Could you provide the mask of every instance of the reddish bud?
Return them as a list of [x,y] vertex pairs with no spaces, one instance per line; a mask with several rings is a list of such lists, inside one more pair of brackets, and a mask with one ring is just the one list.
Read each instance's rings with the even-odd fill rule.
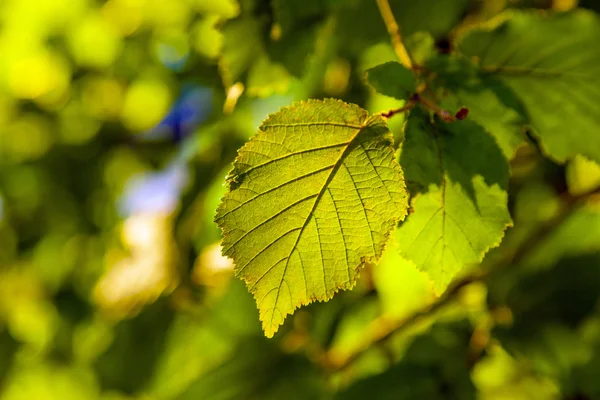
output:
[[459,120],[463,120],[468,116],[469,110],[468,108],[463,107],[456,113],[455,117]]

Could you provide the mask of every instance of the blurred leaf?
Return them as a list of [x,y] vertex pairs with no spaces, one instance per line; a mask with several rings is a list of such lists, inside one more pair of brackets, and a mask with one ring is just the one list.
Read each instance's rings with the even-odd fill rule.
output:
[[561,259],[567,257],[574,257],[583,254],[592,253],[600,250],[600,211],[594,205],[585,206],[572,214],[556,228],[532,251],[525,257],[523,263],[535,269],[537,267],[550,267]]
[[121,318],[135,314],[145,305],[156,301],[162,294],[171,292],[180,280],[177,269],[177,251],[171,231],[172,227],[172,219],[169,214],[147,212],[133,215],[126,220],[122,230],[123,242],[131,251],[131,257],[119,257],[109,264],[109,268],[98,281],[93,291],[93,300],[102,311],[115,318]]
[[227,22],[223,28],[223,42],[222,53],[219,63],[219,67],[223,80],[224,86],[228,88],[240,80],[250,67],[257,56],[261,55],[264,51],[261,35],[261,30],[264,24],[257,19],[245,17]]
[[6,375],[9,372],[16,354],[16,350],[18,349],[18,343],[5,329],[0,326],[0,392],[1,394]]
[[323,24],[313,23],[307,26],[303,26],[302,29],[292,31],[288,34],[275,40],[271,40],[268,44],[267,49],[270,58],[277,62],[281,62],[290,73],[296,77],[300,77],[305,73],[318,44],[317,39],[324,28]]
[[193,0],[192,2],[195,8],[201,13],[214,14],[224,18],[233,18],[237,16],[240,12],[240,6],[236,0]]
[[345,400],[371,398],[396,400],[424,398],[429,399],[475,399],[475,391],[466,364],[465,354],[468,347],[470,335],[470,326],[464,321],[451,324],[435,324],[428,333],[417,337],[409,347],[401,361],[383,373],[357,382],[339,394],[337,398]]
[[8,382],[1,396],[2,400],[28,400],[32,399],[43,400],[86,399],[92,400],[98,398],[99,388],[92,371],[86,368],[78,367],[67,367],[59,365],[41,363],[37,365],[15,365],[8,378]]
[[283,354],[272,342],[266,342],[262,339],[251,339],[240,342],[234,353],[235,355],[213,370],[195,382],[183,395],[179,396],[177,400],[207,399],[226,400],[247,399],[251,400],[274,399],[284,399],[297,400],[326,398],[324,381],[308,360],[300,356]]
[[182,312],[176,316],[166,336],[164,351],[157,362],[157,368],[149,386],[150,392],[160,398],[172,398],[181,394],[195,381],[208,375],[224,361],[235,357],[237,343],[249,337],[260,337],[260,325],[255,316],[255,307],[251,298],[240,281],[232,280],[222,296],[209,302],[206,309],[196,314]]
[[560,390],[550,377],[541,375],[531,369],[528,360],[512,358],[501,346],[495,345],[486,350],[486,356],[475,365],[472,372],[472,379],[478,390],[479,398],[487,400],[503,400],[507,399],[518,400],[527,400],[531,399],[542,400],[551,400],[559,398]]
[[546,269],[529,274],[516,282],[504,299],[492,296],[493,303],[503,303],[512,311],[513,325],[496,327],[493,332],[501,341],[506,349],[515,354],[525,356],[530,360],[535,370],[561,380],[563,384],[568,377],[573,366],[579,364],[583,354],[589,351],[577,330],[583,320],[594,312],[600,298],[600,257],[597,253],[589,255],[563,259],[550,269]]
[[[582,365],[578,365],[571,371],[570,384],[568,392],[573,397],[582,397],[586,396],[592,399],[600,398],[600,383],[597,378],[597,377],[600,372],[600,342],[599,337],[595,337],[596,341],[589,355],[589,360]],[[596,325],[598,325],[598,318],[596,318]]]
[[265,55],[256,60],[251,67],[248,73],[247,82],[247,91],[249,95],[260,97],[267,97],[274,94],[282,94],[286,92],[289,85],[290,77],[284,67],[280,64],[271,62],[268,57]]
[[367,78],[370,85],[378,92],[387,96],[393,97],[399,100],[408,100],[412,94],[416,93],[416,80],[412,72],[397,62],[389,62],[372,68],[367,71]]
[[435,39],[439,39],[447,35],[449,32],[462,17],[470,3],[470,0],[423,0],[417,1],[391,0],[392,10],[402,31],[405,36],[409,36],[417,32],[429,32]]
[[596,161],[600,161],[600,139],[592,133],[600,129],[600,114],[591,111],[594,104],[600,103],[600,47],[596,46],[600,31],[600,18],[592,13],[579,10],[573,12],[557,14],[512,13],[505,15],[504,21],[492,30],[473,30],[459,41],[458,47],[463,54],[475,60],[483,72],[501,80],[512,89],[525,106],[529,122],[535,134],[539,136],[542,148],[550,157],[562,163],[580,153]]
[[568,163],[566,169],[566,177],[569,193],[575,196],[582,195],[591,192],[600,187],[600,165],[597,163],[588,159],[580,155],[578,155]]
[[376,261],[380,257],[389,232],[405,212],[405,192],[401,170],[393,159],[390,133],[381,117],[369,117],[365,110],[335,100],[299,102],[270,116],[261,126],[257,135],[241,149],[228,180],[229,190],[217,212],[216,220],[223,229],[224,254],[236,260],[236,274],[244,279],[257,302],[266,335],[271,338],[285,318],[299,306],[315,300],[329,300],[337,290],[353,288],[361,266],[368,260]]
[[173,318],[173,314],[167,303],[159,301],[145,309],[133,319],[121,321],[113,329],[114,338],[110,345],[102,355],[95,359],[93,365],[103,390],[118,390],[126,393],[133,394],[147,385],[154,373],[157,361],[165,345],[165,337]]
[[419,31],[405,39],[405,45],[414,63],[418,65],[425,65],[427,61],[439,53],[435,46],[435,39],[429,32],[423,31]]
[[405,259],[399,255],[398,245],[394,237],[392,238],[381,260],[378,265],[374,267],[373,274],[374,283],[382,306],[383,312],[392,316],[395,320],[399,320],[408,316],[413,312],[421,309],[434,300],[432,283],[427,275],[417,269],[413,263]]
[[211,59],[217,59],[221,52],[223,43],[223,36],[217,26],[219,20],[217,16],[208,16],[198,21],[194,26],[194,30],[193,47],[202,55]]
[[[429,32],[436,40],[445,37],[466,11],[470,0],[421,0],[417,1],[391,0],[390,5],[403,35],[407,38],[416,32]],[[354,55],[360,54],[368,46],[381,42],[389,43],[390,40],[379,11],[374,3],[369,1],[353,0],[346,3],[339,14],[339,24],[337,28],[337,36],[344,39],[339,45]]]
[[77,63],[84,67],[101,68],[109,66],[113,63],[118,54],[121,49],[121,43],[119,33],[101,14],[95,13],[91,13],[87,16],[78,20],[69,37],[69,45]]
[[[337,317],[337,325],[329,347],[329,354],[333,354],[333,359],[344,359],[357,350],[362,343],[362,339],[371,323],[380,315],[380,305],[375,297],[363,294],[362,298],[357,299],[353,304],[347,306]],[[358,366],[354,366],[353,373],[357,373],[356,369],[365,369],[363,364]]]
[[275,16],[275,21],[280,27],[282,37],[287,36],[295,28],[299,28],[304,29],[311,20],[322,18],[331,6],[330,3],[342,2],[339,0],[273,0],[273,8]]
[[170,90],[164,82],[156,79],[145,79],[133,83],[127,90],[123,102],[123,107],[121,113],[121,118],[124,124],[134,132],[140,132],[151,128],[160,122],[165,115],[167,114],[171,100]]
[[411,206],[414,210],[399,227],[396,237],[402,255],[415,263],[418,268],[428,273],[434,283],[435,292],[441,293],[458,272],[467,264],[479,263],[490,247],[498,246],[504,234],[504,230],[512,224],[507,205],[508,164],[494,140],[479,126],[469,121],[461,121],[447,124],[440,121],[431,122],[428,115],[419,110],[414,110],[407,122],[406,137],[401,149],[400,162],[404,169],[409,189],[412,195]]

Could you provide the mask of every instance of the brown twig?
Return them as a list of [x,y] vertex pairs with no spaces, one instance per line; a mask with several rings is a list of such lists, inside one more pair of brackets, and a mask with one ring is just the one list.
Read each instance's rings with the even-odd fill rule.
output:
[[411,109],[415,106],[415,100],[411,99],[402,107],[394,109],[392,109],[386,112],[381,112],[381,116],[385,118],[390,118],[394,116],[395,115],[403,113],[410,110]]
[[428,109],[432,111],[441,118],[444,122],[452,122],[456,119],[454,115],[447,110],[440,108],[438,105],[424,97],[419,95],[417,98],[420,103]]

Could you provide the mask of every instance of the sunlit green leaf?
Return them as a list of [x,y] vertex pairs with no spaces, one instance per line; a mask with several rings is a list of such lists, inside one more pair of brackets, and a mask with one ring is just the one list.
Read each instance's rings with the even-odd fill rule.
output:
[[575,12],[556,14],[512,13],[504,16],[505,21],[491,30],[474,30],[459,42],[458,47],[461,52],[477,62],[482,71],[501,80],[512,89],[525,106],[530,124],[535,134],[539,136],[542,149],[555,160],[562,163],[580,153],[596,161],[600,161],[600,114],[596,110],[596,105],[600,103],[600,47],[597,42],[600,35],[600,18],[594,14],[580,10]]
[[401,254],[412,261],[432,278],[436,292],[441,292],[465,264],[479,263],[489,248],[497,246],[504,234],[504,230],[512,223],[507,207],[508,164],[494,140],[472,121],[460,121],[448,124],[438,121],[432,122],[421,110],[416,110],[408,119],[405,140],[402,146],[400,161],[404,169],[408,186],[412,196],[411,206],[413,211],[396,232]]
[[406,193],[401,169],[394,159],[391,135],[383,119],[378,116],[371,116],[359,107],[335,100],[313,101],[295,103],[270,116],[261,126],[258,133],[240,151],[228,179],[229,189],[218,210],[216,220],[224,232],[224,254],[236,260],[236,275],[245,281],[257,302],[266,335],[271,337],[283,322],[284,318],[298,307],[316,300],[329,300],[337,290],[353,288],[363,263],[379,259],[391,230],[406,213]]

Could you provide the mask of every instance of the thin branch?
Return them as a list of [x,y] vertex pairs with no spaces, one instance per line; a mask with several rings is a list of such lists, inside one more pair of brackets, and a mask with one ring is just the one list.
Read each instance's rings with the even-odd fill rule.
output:
[[424,106],[428,109],[433,111],[437,115],[445,122],[452,122],[457,118],[447,110],[441,108],[433,102],[419,95],[417,100]]
[[388,119],[394,116],[395,115],[403,113],[412,109],[415,105],[415,100],[411,99],[402,107],[383,112],[380,113],[381,116]]
[[394,50],[402,64],[408,69],[412,69],[413,65],[412,61],[403,41],[400,29],[396,21],[390,6],[388,0],[377,0],[377,4],[380,12],[392,41]]
[[536,247],[558,226],[562,223],[586,201],[599,194],[600,189],[581,196],[569,196],[565,198],[563,211],[557,216],[543,226],[516,250],[486,269],[477,271],[461,279],[455,283],[434,303],[426,306],[421,310],[402,320],[391,320],[385,317],[380,317],[371,323],[360,344],[351,354],[342,356],[331,351],[327,352],[321,360],[321,364],[330,371],[340,371],[347,367],[373,346],[382,343],[394,335],[411,327],[423,319],[430,316],[435,312],[454,300],[464,287],[474,282],[479,282],[487,279],[499,271],[504,271],[508,267],[518,266],[531,249]]

